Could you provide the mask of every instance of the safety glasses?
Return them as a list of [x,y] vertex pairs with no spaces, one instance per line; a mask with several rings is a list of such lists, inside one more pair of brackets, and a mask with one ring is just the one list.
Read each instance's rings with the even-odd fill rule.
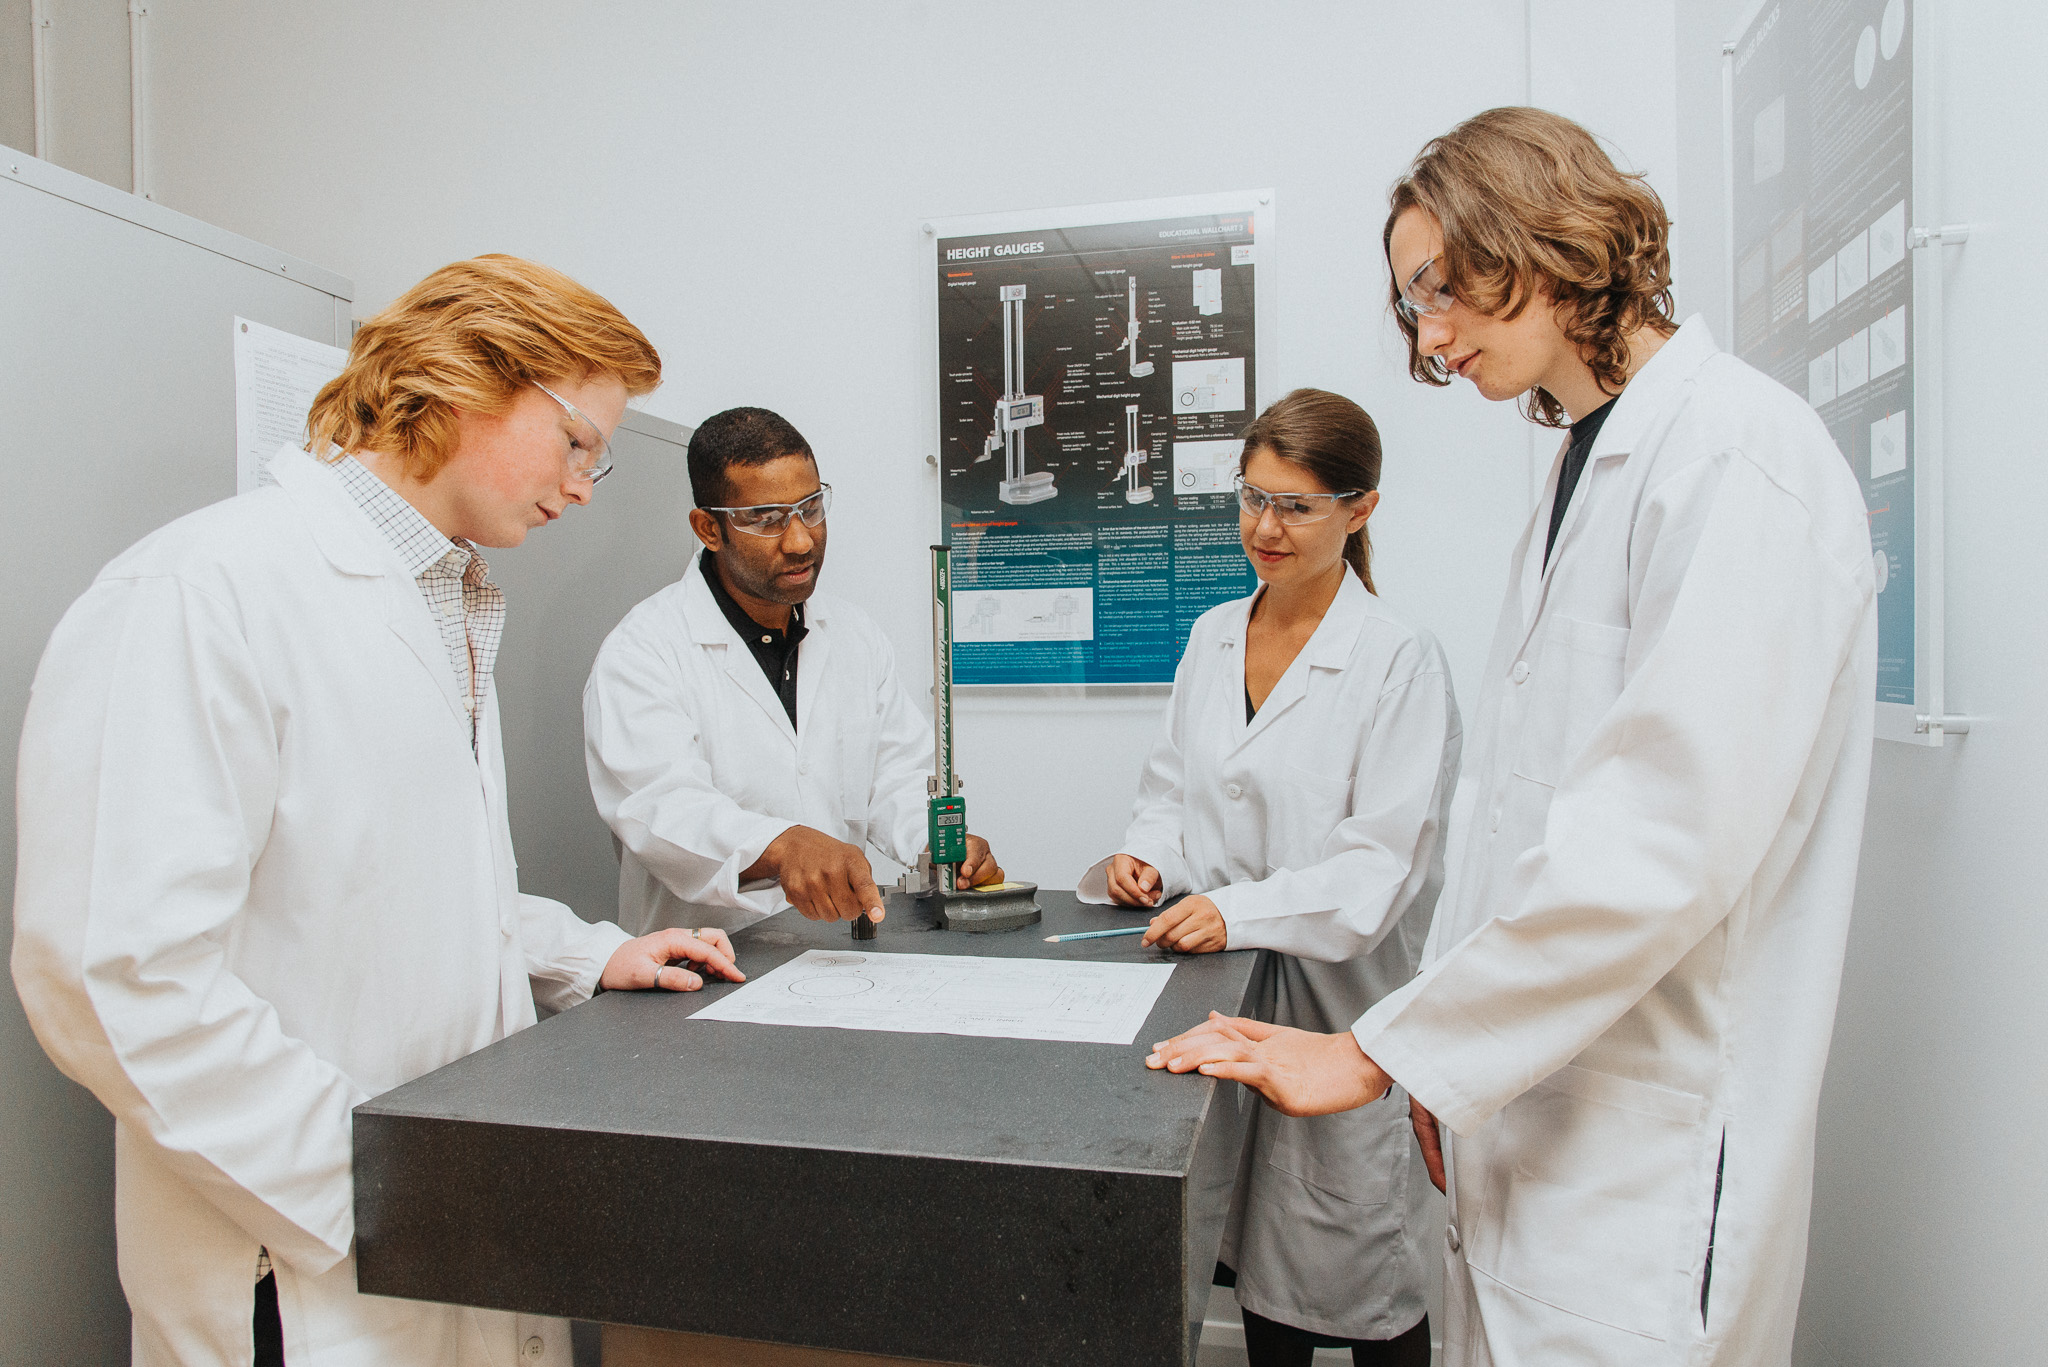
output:
[[755,505],[744,507],[706,507],[703,511],[725,515],[732,526],[739,530],[763,537],[780,536],[793,516],[801,520],[806,527],[815,528],[823,523],[831,504],[832,486],[822,483],[817,492],[795,503]]

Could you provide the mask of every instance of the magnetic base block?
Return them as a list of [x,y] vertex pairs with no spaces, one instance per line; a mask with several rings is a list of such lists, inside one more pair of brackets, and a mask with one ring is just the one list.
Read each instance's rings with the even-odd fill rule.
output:
[[940,927],[947,930],[971,932],[1007,931],[1038,923],[1042,916],[1036,897],[1037,884],[1025,882],[1010,882],[986,888],[964,890],[939,890],[932,895]]
[[1026,474],[1015,480],[999,480],[999,500],[1014,505],[1029,504],[1053,498],[1058,493],[1050,472],[1040,471]]
[[1134,504],[1150,503],[1154,496],[1152,488],[1145,486],[1141,486],[1135,489],[1128,489],[1125,495],[1127,502]]

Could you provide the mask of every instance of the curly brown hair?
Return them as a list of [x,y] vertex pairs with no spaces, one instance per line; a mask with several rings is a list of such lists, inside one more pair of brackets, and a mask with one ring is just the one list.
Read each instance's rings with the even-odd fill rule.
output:
[[512,256],[493,254],[454,263],[435,271],[359,328],[342,373],[317,394],[308,418],[309,450],[325,459],[364,449],[390,455],[414,478],[430,480],[453,451],[457,408],[502,413],[524,385],[616,375],[631,397],[651,392],[661,381],[661,359],[647,338],[608,301],[556,270]]
[[[1529,107],[1503,107],[1478,114],[1428,143],[1393,189],[1382,243],[1389,260],[1393,223],[1409,208],[1421,209],[1440,225],[1444,246],[1438,269],[1456,299],[1483,313],[1512,320],[1539,295],[1553,301],[1566,337],[1577,345],[1604,393],[1618,394],[1629,377],[1630,336],[1646,327],[1666,337],[1674,331],[1668,218],[1661,199],[1641,175],[1620,171],[1587,129],[1561,115]],[[1409,344],[1409,373],[1420,382],[1445,386],[1451,378],[1441,359],[1420,354],[1416,326],[1395,310],[1396,319]],[[1568,427],[1571,419],[1556,398],[1536,387],[1523,397],[1530,420],[1552,427]],[[1405,282],[1389,280],[1390,306]]]

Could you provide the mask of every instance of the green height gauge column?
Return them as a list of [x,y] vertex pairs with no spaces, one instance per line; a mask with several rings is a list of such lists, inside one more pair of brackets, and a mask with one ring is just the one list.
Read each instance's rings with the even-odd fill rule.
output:
[[954,767],[952,700],[952,627],[949,547],[932,545],[934,676],[934,748],[936,772],[928,782],[928,839],[939,888],[951,890],[966,854],[965,806]]

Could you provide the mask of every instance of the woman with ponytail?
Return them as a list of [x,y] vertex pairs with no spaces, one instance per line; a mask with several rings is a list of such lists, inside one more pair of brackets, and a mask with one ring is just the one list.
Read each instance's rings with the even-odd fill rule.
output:
[[[1187,953],[1259,947],[1273,952],[1261,1019],[1313,1031],[1340,1030],[1414,975],[1442,880],[1442,829],[1457,771],[1461,732],[1447,668],[1436,641],[1386,608],[1373,587],[1367,525],[1380,500],[1381,442],[1369,415],[1335,393],[1301,389],[1274,403],[1246,429],[1238,482],[1241,540],[1260,582],[1254,595],[1213,608],[1196,621],[1177,673],[1164,732],[1145,765],[1131,823],[1117,851],[1083,876],[1081,898],[1155,911],[1144,941]],[[1252,1367],[1307,1367],[1317,1346],[1351,1347],[1356,1364],[1427,1367],[1424,1252],[1435,1247],[1419,1201],[1427,1194],[1399,1089],[1369,1106],[1309,1120],[1261,1106],[1252,1120],[1217,1275],[1238,1292]]]

